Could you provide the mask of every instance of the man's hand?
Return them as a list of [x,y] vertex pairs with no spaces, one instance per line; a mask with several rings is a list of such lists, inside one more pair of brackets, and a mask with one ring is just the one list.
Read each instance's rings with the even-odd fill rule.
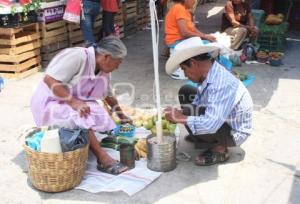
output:
[[179,123],[186,124],[187,120],[187,116],[183,115],[182,110],[177,109],[177,108],[168,107],[164,110],[165,116],[165,118],[169,121],[173,123]]
[[69,103],[70,106],[75,110],[80,113],[80,117],[84,117],[87,118],[87,117],[90,113],[90,108],[85,102],[78,99],[74,99],[74,97]]

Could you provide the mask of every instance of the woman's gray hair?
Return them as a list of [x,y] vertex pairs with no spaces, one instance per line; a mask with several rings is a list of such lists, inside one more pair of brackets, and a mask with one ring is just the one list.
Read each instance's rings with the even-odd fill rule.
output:
[[126,57],[127,53],[127,49],[123,42],[118,38],[114,36],[110,36],[103,38],[98,44],[97,42],[97,46],[95,49],[96,53],[101,54],[107,54],[111,55],[112,58],[119,58],[123,59]]

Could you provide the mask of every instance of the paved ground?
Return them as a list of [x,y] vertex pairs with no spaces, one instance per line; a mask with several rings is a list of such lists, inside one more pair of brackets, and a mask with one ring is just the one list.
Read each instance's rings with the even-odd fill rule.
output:
[[[242,203],[261,204],[270,203],[274,204],[291,203],[296,204],[300,202],[300,139],[299,135],[300,127],[299,119],[300,115],[300,69],[298,65],[300,42],[294,41],[288,41],[284,65],[280,67],[260,66],[243,66],[236,69],[246,73],[254,73],[257,78],[254,84],[249,88],[255,104],[253,135],[239,148],[230,149],[231,157],[228,163],[219,166],[203,167],[197,167],[191,162],[179,162],[177,167],[174,171],[164,174],[151,185],[131,198],[122,192],[91,194],[83,191],[73,190],[67,192],[54,194],[40,192],[31,188],[27,178],[25,156],[22,150],[22,138],[18,137],[23,128],[34,126],[29,107],[29,102],[33,89],[42,78],[43,72],[19,81],[7,81],[4,90],[0,94],[0,111],[1,115],[0,124],[0,203],[175,203],[210,203],[238,204]],[[131,82],[135,87],[135,99],[134,104],[141,107],[145,104],[154,104],[152,95],[153,79],[152,55],[149,31],[141,31],[135,37],[124,40],[129,50],[129,55],[121,67],[113,76],[115,82]],[[201,29],[207,31],[214,31],[219,24],[218,19],[221,4],[206,4],[197,15]],[[161,58],[160,79],[164,104],[178,104],[176,96],[177,90],[184,82],[172,80],[165,73],[163,67],[164,62]],[[197,152],[191,144],[181,141],[179,148],[196,157]],[[118,89],[119,93],[130,92],[130,88],[123,87]],[[299,33],[292,33],[290,37],[299,39]],[[208,20],[202,20],[209,15]]]

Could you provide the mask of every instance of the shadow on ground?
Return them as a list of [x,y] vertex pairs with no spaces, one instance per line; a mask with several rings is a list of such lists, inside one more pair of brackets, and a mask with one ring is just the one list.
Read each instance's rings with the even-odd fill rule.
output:
[[[176,169],[170,172],[165,173],[150,185],[138,193],[131,197],[122,192],[118,192],[100,193],[94,194],[79,190],[74,190],[58,193],[46,193],[38,190],[33,187],[30,182],[29,179],[27,180],[28,186],[38,193],[42,200],[49,200],[80,201],[86,202],[91,201],[107,203],[152,203],[168,197],[187,188],[193,187],[200,183],[207,182],[218,179],[218,169],[219,165],[204,167],[199,167],[193,164],[193,159],[188,162],[178,161]],[[245,156],[245,152],[240,148],[231,148],[230,153],[231,153],[231,157],[227,163],[220,165],[230,165],[242,161]],[[25,153],[22,151],[11,161],[19,166],[21,171],[28,173],[28,168],[27,170]],[[180,141],[179,151],[184,151],[186,152],[195,158],[197,151],[193,150],[193,145],[184,141]]]
[[299,188],[300,190],[300,161],[298,162],[298,166],[290,165],[285,163],[279,162],[270,159],[266,159],[270,162],[284,167],[288,169],[293,172],[294,179],[291,186],[290,190],[289,203],[294,204],[295,204],[299,203],[300,195]]

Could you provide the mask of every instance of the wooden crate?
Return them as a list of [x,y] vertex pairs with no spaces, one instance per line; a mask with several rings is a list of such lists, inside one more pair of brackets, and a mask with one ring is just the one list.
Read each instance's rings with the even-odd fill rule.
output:
[[67,40],[63,41],[61,41],[54,43],[43,46],[41,49],[42,63],[42,67],[45,68],[46,68],[49,63],[56,54],[66,48],[69,47],[69,41]]
[[22,78],[36,72],[40,69],[40,63],[41,59],[40,54],[40,45],[41,47],[39,27],[38,23],[34,23],[36,24],[31,24],[22,26],[15,28],[9,28],[5,29],[0,27],[0,38],[1,36],[0,45],[0,76],[7,78]]
[[41,46],[40,39],[40,35],[38,31],[38,25],[36,22],[35,24],[31,24],[15,28],[0,28],[0,54],[9,55],[16,55],[21,54],[28,51],[34,50],[40,47]]
[[44,22],[40,23],[41,32],[42,40],[42,45],[45,46],[55,43],[68,40],[68,33],[66,21],[60,20],[59,21],[47,23]]
[[[83,46],[85,45],[84,40],[84,38],[79,24],[69,23],[68,24],[68,31],[69,35],[68,35],[70,47],[79,46]],[[96,17],[94,25],[94,30],[93,32],[97,42],[98,41],[100,40],[100,32],[102,25],[102,14]]]
[[124,36],[126,37],[131,35],[137,32],[138,28],[138,24],[137,22],[138,18],[137,11],[138,6],[137,1],[129,1],[131,2],[126,2],[122,5],[123,9],[122,10],[123,14],[124,28]]
[[140,30],[146,27],[150,21],[150,16],[149,1],[147,0],[138,0],[137,10],[138,20],[137,19],[138,29]]
[[48,22],[50,23],[44,22],[40,23],[40,28],[42,39],[41,55],[42,59],[42,67],[45,68],[47,64],[48,64],[55,54],[65,48],[69,47],[69,41],[68,34],[67,25],[66,21],[61,20],[53,22]]

